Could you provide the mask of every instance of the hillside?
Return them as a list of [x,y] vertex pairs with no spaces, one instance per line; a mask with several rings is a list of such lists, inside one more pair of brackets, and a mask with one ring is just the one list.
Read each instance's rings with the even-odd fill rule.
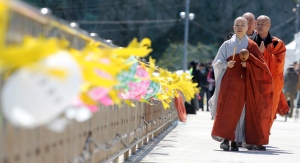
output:
[[[90,32],[96,32],[101,38],[113,40],[113,43],[119,46],[126,46],[129,41],[135,37],[139,38],[148,37],[153,41],[153,46],[154,50],[151,55],[158,60],[172,43],[183,43],[184,26],[179,16],[180,12],[185,10],[185,0],[90,0],[25,0],[25,1],[38,7],[46,7],[50,8],[55,16],[70,21],[81,22],[80,27]],[[269,16],[272,21],[272,25],[271,30],[272,34],[280,38],[287,44],[293,39],[295,31],[295,14],[292,10],[296,4],[294,0],[272,0],[274,1],[266,0],[208,0],[190,0],[190,12],[195,13],[195,19],[190,21],[189,44],[196,46],[200,43],[207,45],[215,45],[216,48],[223,42],[228,32],[232,31],[233,21],[236,17],[248,11],[253,13],[257,16],[264,14]]]

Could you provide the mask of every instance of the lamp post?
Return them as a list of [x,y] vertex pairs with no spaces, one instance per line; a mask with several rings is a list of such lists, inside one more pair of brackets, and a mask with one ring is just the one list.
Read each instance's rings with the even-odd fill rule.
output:
[[[293,12],[296,14],[295,27],[295,33],[294,38],[296,43],[295,50],[295,54],[296,56],[299,55],[300,51],[299,42],[300,44],[299,24],[299,8],[300,0],[297,0],[296,8],[293,8]],[[299,57],[297,57],[298,59],[299,61]]]
[[189,8],[190,0],[186,0],[185,12],[180,12],[180,17],[185,20],[184,23],[185,21],[184,36],[184,46],[183,63],[183,71],[185,72],[187,69],[187,59],[188,51],[187,47],[188,43],[188,36],[189,24],[189,20],[193,20],[195,16],[195,14],[191,13],[189,13]]
[[298,0],[296,6],[296,8],[293,8],[293,12],[296,14],[295,27],[295,33],[298,33],[299,29],[299,8],[300,0]]

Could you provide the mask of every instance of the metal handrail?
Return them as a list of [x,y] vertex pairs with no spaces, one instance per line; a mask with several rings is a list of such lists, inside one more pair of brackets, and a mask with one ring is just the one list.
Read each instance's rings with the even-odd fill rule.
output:
[[[98,37],[90,37],[87,31],[84,30],[79,28],[74,28],[70,27],[68,23],[66,21],[47,15],[43,15],[38,9],[33,7],[29,5],[24,2],[16,0],[13,0],[8,2],[11,11],[15,13],[15,14],[19,14],[23,16],[23,18],[26,17],[45,26],[55,28],[57,28],[68,34],[76,36],[83,40],[87,42],[93,41],[97,41],[100,42],[102,47],[116,47],[116,45],[109,43],[108,44],[105,40]],[[47,37],[47,33],[42,33],[45,34]]]
[[[40,127],[31,130],[15,127],[4,119],[0,125],[0,162],[32,163],[47,162],[108,162],[112,161],[117,162],[119,156],[128,154],[130,150],[134,153],[136,146],[140,147],[145,139],[151,140],[152,135],[158,135],[162,130],[170,125],[173,121],[177,119],[177,114],[174,103],[172,102],[169,110],[164,110],[161,102],[154,105],[139,102],[133,100],[132,102],[136,105],[136,109],[124,104],[116,106],[112,106],[108,107],[100,106],[99,111],[95,113],[90,120],[81,123],[75,122],[67,126],[66,130],[59,134],[50,131],[44,127]],[[61,37],[67,39],[73,48],[82,49],[89,41],[100,41],[102,48],[115,47],[117,46],[107,42],[103,39],[89,36],[88,32],[78,28],[71,28],[68,23],[48,15],[41,14],[39,10],[23,2],[11,0],[9,2],[10,14],[11,16],[7,33],[6,40],[8,44],[21,42],[23,37],[27,35],[50,37]],[[105,150],[93,150],[92,147],[96,148]],[[105,146],[110,143],[109,149]],[[144,61],[140,60],[144,64],[148,64]],[[3,82],[0,81],[0,89]],[[0,110],[1,108],[1,100],[0,102]]]

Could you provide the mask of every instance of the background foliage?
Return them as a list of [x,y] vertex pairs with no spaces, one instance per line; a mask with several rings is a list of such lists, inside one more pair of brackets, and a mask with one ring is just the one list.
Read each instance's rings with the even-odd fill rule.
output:
[[[119,46],[126,46],[135,36],[139,39],[148,37],[154,42],[152,46],[154,50],[150,55],[159,61],[159,66],[174,69],[179,69],[182,64],[182,47],[184,32],[184,26],[179,16],[180,12],[185,10],[185,0],[88,0],[24,0],[37,7],[45,7],[50,8],[55,16],[70,21],[80,22],[80,27],[88,31],[97,33],[101,38],[113,40],[113,43]],[[256,17],[263,14],[269,16],[272,21],[271,33],[283,40],[286,44],[293,40],[295,30],[295,14],[292,10],[296,5],[295,0],[225,0],[190,0],[190,12],[195,13],[195,19],[190,21],[189,36],[189,54],[188,61],[197,60],[200,62],[207,62],[215,53],[226,36],[232,29],[234,19],[239,16],[248,11],[254,13]],[[160,20],[162,21],[150,23],[152,20]],[[143,23],[136,23],[140,20],[147,21]],[[103,21],[114,21],[114,23],[105,22]]]

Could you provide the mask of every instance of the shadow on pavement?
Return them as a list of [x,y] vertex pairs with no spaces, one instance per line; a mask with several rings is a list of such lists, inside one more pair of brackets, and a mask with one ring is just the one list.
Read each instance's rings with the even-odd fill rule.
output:
[[[175,142],[172,140],[163,140],[172,130],[178,126],[178,122],[174,122],[174,123],[159,135],[155,138],[147,143],[137,150],[136,154],[131,155],[128,160],[127,160],[122,163],[138,163],[143,160],[143,158],[147,156],[156,146],[158,144],[162,141],[166,141]],[[163,155],[167,155],[169,154],[159,153],[153,153],[151,154]],[[144,162],[147,163],[153,163],[151,162]]]
[[[288,152],[284,150],[279,149],[276,147],[270,146],[266,146],[267,150],[266,151],[252,150],[248,150],[244,148],[239,147],[240,151],[224,151],[225,152],[231,152],[240,153],[247,154],[262,155],[274,155],[289,154],[293,154],[295,153]],[[221,150],[214,150],[217,151],[222,151],[224,150],[219,149]]]

